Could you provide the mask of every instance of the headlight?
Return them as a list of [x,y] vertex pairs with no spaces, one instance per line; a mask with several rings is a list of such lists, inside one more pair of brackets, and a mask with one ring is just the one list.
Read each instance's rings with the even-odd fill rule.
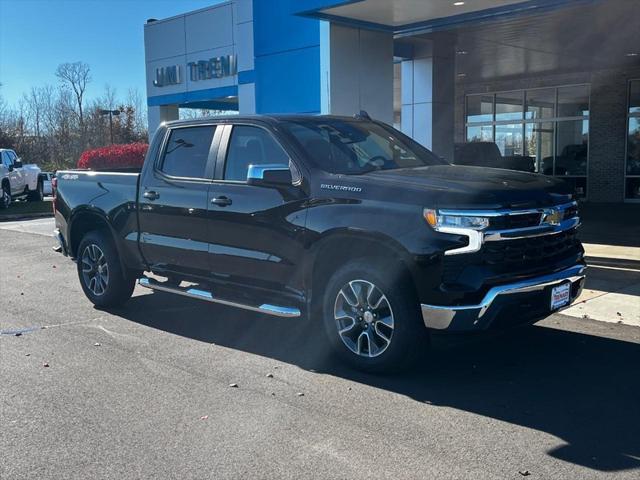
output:
[[489,218],[485,217],[475,216],[445,215],[440,214],[438,211],[431,209],[424,209],[423,214],[426,221],[431,227],[438,231],[445,231],[449,229],[458,229],[483,230],[489,226]]

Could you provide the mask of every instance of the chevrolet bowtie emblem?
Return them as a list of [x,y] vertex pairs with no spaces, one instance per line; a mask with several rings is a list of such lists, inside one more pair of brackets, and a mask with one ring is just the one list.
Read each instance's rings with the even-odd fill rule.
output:
[[541,223],[549,225],[559,225],[561,222],[563,214],[559,209],[546,209],[543,214]]

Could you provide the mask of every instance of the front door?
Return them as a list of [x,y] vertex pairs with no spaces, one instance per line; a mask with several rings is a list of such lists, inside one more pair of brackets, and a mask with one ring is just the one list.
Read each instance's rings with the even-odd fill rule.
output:
[[11,190],[12,195],[20,195],[25,191],[26,183],[22,169],[16,166],[17,158],[16,154],[12,151],[5,151],[10,163],[13,168],[9,175]]
[[148,167],[140,181],[139,198],[140,247],[146,263],[157,273],[170,275],[207,277],[208,273],[208,225],[207,221],[208,193],[213,175],[217,145],[216,125],[197,125],[171,127],[165,134],[164,144],[153,167]]
[[293,185],[277,188],[248,185],[246,181],[249,164],[290,164],[290,158],[283,148],[267,129],[252,125],[226,126],[219,152],[217,174],[209,192],[210,241],[209,247],[211,268],[213,275],[244,286],[300,296],[302,291],[299,265],[303,254],[302,238],[305,218],[303,208],[304,196],[301,190]]

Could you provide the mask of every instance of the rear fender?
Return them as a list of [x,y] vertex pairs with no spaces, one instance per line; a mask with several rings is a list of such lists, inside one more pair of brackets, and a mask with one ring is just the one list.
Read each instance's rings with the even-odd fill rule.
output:
[[104,212],[100,210],[87,207],[80,207],[71,214],[68,226],[68,238],[66,239],[69,251],[69,256],[76,261],[78,254],[77,249],[85,234],[91,231],[100,229],[108,232],[113,240],[117,251],[120,264],[123,271],[127,271],[128,268],[125,263],[122,242],[121,242]]

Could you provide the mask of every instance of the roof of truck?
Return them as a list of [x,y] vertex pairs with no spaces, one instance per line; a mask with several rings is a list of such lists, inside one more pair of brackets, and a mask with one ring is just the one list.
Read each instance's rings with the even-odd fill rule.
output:
[[363,121],[368,119],[358,116],[319,115],[303,114],[283,114],[261,115],[256,114],[254,115],[229,115],[202,117],[203,118],[176,120],[163,122],[163,125],[171,126],[188,125],[195,125],[216,122],[225,123],[248,122],[261,121],[259,122],[275,123],[307,119],[329,119],[347,121]]

